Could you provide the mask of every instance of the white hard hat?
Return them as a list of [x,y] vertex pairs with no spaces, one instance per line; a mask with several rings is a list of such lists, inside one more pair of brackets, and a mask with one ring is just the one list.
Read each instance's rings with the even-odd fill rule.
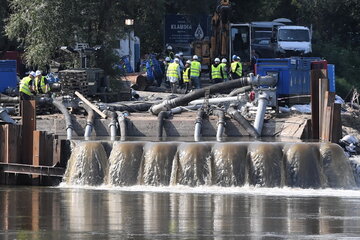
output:
[[42,75],[42,72],[39,70],[38,69],[35,73],[35,77],[36,76]]
[[193,60],[198,60],[198,56],[196,55],[194,55],[193,58]]
[[227,59],[225,58],[224,58],[220,61],[223,63],[227,63]]
[[179,55],[182,56],[183,56],[183,52],[179,52]]
[[215,58],[214,62],[217,63],[215,62],[220,62],[220,59],[219,58]]
[[167,50],[172,50],[172,46],[168,45],[170,46],[167,46]]
[[171,61],[170,57],[166,57],[165,60],[165,61],[170,62]]
[[191,64],[191,60],[187,60],[186,62],[187,64]]
[[36,73],[33,71],[29,72],[29,76],[30,75],[34,77],[36,76]]
[[179,62],[179,58],[175,58],[174,60],[175,62]]
[[175,57],[180,57],[180,55],[181,54],[177,53],[176,52]]

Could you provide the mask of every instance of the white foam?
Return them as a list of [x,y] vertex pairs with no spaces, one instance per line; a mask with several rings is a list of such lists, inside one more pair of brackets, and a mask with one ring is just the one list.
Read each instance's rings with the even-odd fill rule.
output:
[[163,186],[159,187],[139,185],[118,187],[108,185],[94,186],[88,186],[70,185],[62,183],[57,187],[61,188],[72,189],[84,189],[101,190],[125,192],[144,192],[173,193],[196,194],[210,194],[223,195],[227,194],[234,195],[250,195],[273,196],[305,197],[330,197],[353,198],[360,198],[360,190],[355,189],[351,190],[339,189],[332,189],[328,188],[324,189],[307,189],[283,187],[284,188],[267,188],[250,186],[236,187],[203,186],[196,187],[192,187],[180,185],[170,186]]

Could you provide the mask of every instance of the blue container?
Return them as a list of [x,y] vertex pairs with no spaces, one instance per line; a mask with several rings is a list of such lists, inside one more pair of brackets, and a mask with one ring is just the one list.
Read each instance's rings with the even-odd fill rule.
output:
[[334,82],[336,82],[335,71],[335,65],[333,64],[328,64],[327,67],[328,72],[329,88],[329,92],[334,92],[335,94],[336,90],[336,86],[335,88],[336,83]]
[[306,95],[310,94],[310,74],[311,62],[320,59],[318,58],[311,58],[291,57],[293,58],[273,59],[258,59],[256,65],[256,73],[262,76],[264,76],[268,74],[272,74],[278,76],[277,91],[277,95]]
[[3,93],[8,88],[17,88],[18,81],[17,80],[16,64],[16,60],[0,60],[0,92]]

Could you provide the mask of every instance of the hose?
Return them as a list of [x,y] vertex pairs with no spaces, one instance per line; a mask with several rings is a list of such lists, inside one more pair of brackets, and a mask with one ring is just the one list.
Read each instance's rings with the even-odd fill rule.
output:
[[226,125],[225,118],[225,114],[223,110],[217,109],[218,110],[214,110],[213,113],[216,116],[218,116],[217,129],[216,138],[218,142],[221,142],[223,139],[223,135],[225,128],[225,123]]
[[203,89],[198,89],[187,94],[170,100],[166,100],[160,103],[151,106],[150,111],[155,115],[159,114],[162,111],[167,111],[178,106],[185,106],[190,102],[196,99],[203,97],[207,93],[212,94],[226,90],[231,89],[237,88],[250,85],[256,86],[263,85],[271,86],[276,84],[276,79],[272,76],[269,75],[265,76],[258,76],[260,75],[254,76],[253,74],[249,74],[249,76],[225,82],[215,84]]
[[67,140],[71,140],[72,138],[72,132],[73,128],[72,124],[71,117],[67,109],[62,102],[61,102],[57,100],[53,100],[51,99],[52,104],[63,114],[65,119],[66,125],[67,136]]
[[110,127],[110,135],[111,141],[114,141],[116,139],[117,131],[117,114],[114,112],[109,110],[105,110],[103,111],[110,120],[109,129]]
[[91,131],[92,133],[94,123],[95,115],[94,111],[90,106],[85,103],[84,102],[81,106],[84,108],[88,115],[87,116],[87,122],[86,124],[84,136],[85,140],[89,140],[89,139],[91,135]]
[[118,121],[120,130],[120,139],[121,141],[125,141],[127,136],[126,127],[126,118],[123,112],[116,112],[118,117]]
[[120,106],[110,105],[108,107],[110,110],[120,112],[126,112],[124,111],[131,112],[135,112],[148,111],[150,108],[154,103],[139,103],[135,104],[121,104]]
[[12,97],[2,94],[0,94],[0,103],[19,103],[20,99],[19,97]]
[[196,142],[200,141],[201,137],[201,130],[202,126],[203,118],[205,114],[205,112],[203,108],[201,108],[197,111],[197,115],[195,123],[194,137],[194,141]]
[[7,123],[15,125],[17,125],[17,123],[10,117],[6,108],[2,107],[0,107],[0,119]]
[[228,94],[228,97],[235,96],[239,94],[244,93],[251,90],[253,88],[250,86],[246,86],[244,87],[243,87],[235,89]]
[[164,119],[168,119],[172,114],[172,112],[170,111],[161,111],[158,115],[158,133],[157,137],[160,139],[163,135],[163,129]]
[[244,127],[248,134],[253,137],[259,137],[259,135],[258,133],[252,125],[237,111],[234,107],[230,106],[227,111],[228,114],[234,119],[243,127]]

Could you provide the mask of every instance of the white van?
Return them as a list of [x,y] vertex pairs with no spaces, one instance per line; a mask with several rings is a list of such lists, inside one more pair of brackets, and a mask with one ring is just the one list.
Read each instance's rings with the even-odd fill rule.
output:
[[300,26],[277,26],[273,33],[272,43],[274,46],[275,56],[280,57],[301,56],[310,54],[312,52],[311,37],[311,33],[308,27]]

